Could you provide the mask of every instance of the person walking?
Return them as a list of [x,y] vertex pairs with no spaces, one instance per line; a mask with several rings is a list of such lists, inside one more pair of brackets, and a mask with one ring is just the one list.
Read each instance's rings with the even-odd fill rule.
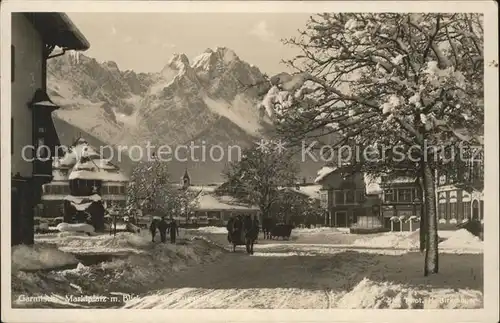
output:
[[161,242],[164,243],[166,242],[166,233],[168,229],[168,225],[166,221],[165,222],[165,217],[162,217],[158,225],[158,228],[160,232]]
[[152,242],[156,242],[154,241],[157,229],[157,220],[153,218],[153,219],[150,225],[149,229],[151,233],[152,237]]
[[231,216],[228,221],[226,227],[226,228],[228,232],[227,239],[230,244],[232,241],[232,236],[234,220],[235,220],[233,216]]
[[256,229],[257,233],[257,237],[258,239],[258,234],[260,230],[260,224],[259,219],[257,215],[255,215],[253,220],[253,224]]
[[176,237],[179,233],[179,229],[176,221],[172,218],[168,227],[168,229],[167,229],[170,234],[170,242],[174,244],[176,243]]

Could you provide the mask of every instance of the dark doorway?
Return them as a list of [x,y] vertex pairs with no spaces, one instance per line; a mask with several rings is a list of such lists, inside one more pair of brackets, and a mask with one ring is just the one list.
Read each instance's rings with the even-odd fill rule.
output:
[[341,211],[335,213],[335,226],[338,227],[348,227],[348,223],[347,212],[343,211]]
[[474,200],[472,204],[472,219],[475,220],[480,220],[479,217],[479,202],[476,200]]

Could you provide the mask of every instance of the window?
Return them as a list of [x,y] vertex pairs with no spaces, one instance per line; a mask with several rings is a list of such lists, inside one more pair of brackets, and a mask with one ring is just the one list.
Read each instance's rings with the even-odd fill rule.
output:
[[389,189],[384,191],[384,196],[385,202],[395,202],[395,200],[394,191],[391,189]]
[[39,126],[38,131],[40,134],[45,133],[45,128],[44,127],[40,127]]
[[119,192],[119,188],[121,187],[117,186],[108,186],[107,188],[107,192],[105,194],[115,195],[120,194]]
[[328,205],[328,197],[327,192],[321,192],[320,195],[320,202],[322,207],[326,208]]
[[441,175],[439,178],[439,183],[440,185],[444,185],[446,182],[446,175]]
[[455,202],[451,202],[453,203],[449,203],[449,209],[450,219],[457,219],[457,203]]
[[14,153],[14,120],[15,119],[11,118],[11,155],[15,154]]
[[346,204],[350,204],[354,203],[355,199],[355,196],[354,191],[349,190],[345,192],[346,197],[345,200]]
[[335,191],[335,204],[340,205],[346,204],[345,203],[345,195],[343,191]]
[[471,217],[471,202],[463,202],[463,213],[464,219],[470,219]]
[[364,202],[365,200],[365,192],[363,190],[360,190],[356,191],[356,201],[359,202]]
[[414,201],[417,197],[420,201],[421,200],[420,193],[419,195],[419,190],[420,189],[416,188],[413,190],[413,193]]
[[398,202],[412,202],[411,189],[399,189],[398,192]]
[[37,149],[37,153],[38,157],[36,158],[46,158],[48,153],[47,148],[46,146],[45,148],[45,143],[44,138],[38,138]]
[[13,83],[15,80],[15,48],[12,44],[11,46],[11,82]]
[[446,204],[442,203],[441,202],[438,206],[438,217],[441,219],[446,219]]
[[119,194],[125,194],[126,192],[125,191],[125,187],[124,186],[120,186],[119,189]]

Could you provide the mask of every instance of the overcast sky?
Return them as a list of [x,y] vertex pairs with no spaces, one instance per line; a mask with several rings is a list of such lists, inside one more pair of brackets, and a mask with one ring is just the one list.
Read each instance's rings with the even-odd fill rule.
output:
[[287,69],[280,61],[283,58],[290,58],[297,54],[297,50],[281,43],[280,39],[298,35],[297,29],[303,29],[310,14],[298,13],[67,13],[90,42],[91,46],[86,55],[93,57],[100,61],[112,60],[116,62],[121,70],[131,69],[137,72],[159,72],[174,53],[185,53],[190,60],[208,48],[223,46],[233,49],[240,58],[260,68],[262,72],[273,74]]

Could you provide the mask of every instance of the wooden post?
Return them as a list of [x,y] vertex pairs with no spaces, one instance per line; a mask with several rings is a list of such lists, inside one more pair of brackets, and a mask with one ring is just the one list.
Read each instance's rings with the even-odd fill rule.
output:
[[391,232],[395,231],[394,230],[394,220],[393,219],[389,220],[391,221]]

